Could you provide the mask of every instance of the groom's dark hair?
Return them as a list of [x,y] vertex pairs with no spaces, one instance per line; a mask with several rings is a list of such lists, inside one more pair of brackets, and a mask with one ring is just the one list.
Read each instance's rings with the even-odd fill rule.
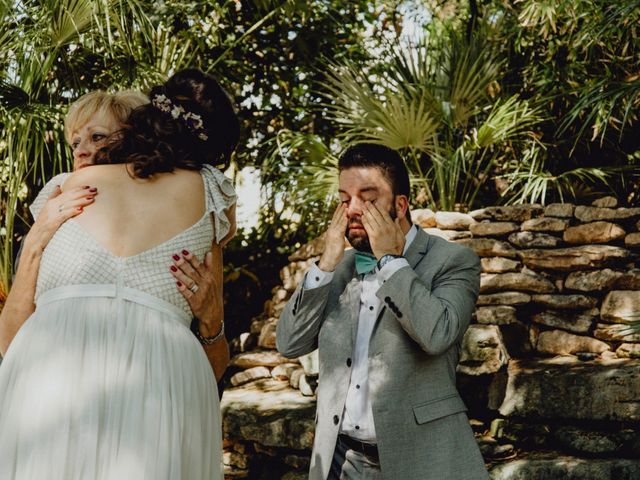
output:
[[[347,169],[354,168],[378,168],[381,172],[391,187],[394,195],[403,195],[410,199],[410,183],[408,171],[402,158],[398,152],[382,145],[366,143],[361,143],[352,146],[343,152],[338,161],[338,168],[340,172]],[[410,212],[407,209],[407,219],[411,222]]]

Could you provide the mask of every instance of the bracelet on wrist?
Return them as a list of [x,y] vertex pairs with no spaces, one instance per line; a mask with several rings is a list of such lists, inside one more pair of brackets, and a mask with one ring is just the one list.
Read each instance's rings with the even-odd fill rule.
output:
[[211,345],[217,341],[224,336],[224,320],[222,320],[219,332],[215,335],[211,336],[203,336],[200,332],[199,328],[195,329],[195,333],[196,337],[202,345]]

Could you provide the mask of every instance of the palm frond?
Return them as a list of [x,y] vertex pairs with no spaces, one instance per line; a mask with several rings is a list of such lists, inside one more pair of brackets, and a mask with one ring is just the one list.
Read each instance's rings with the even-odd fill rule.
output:
[[323,105],[328,117],[343,128],[342,136],[353,141],[364,141],[381,144],[394,149],[412,148],[424,151],[430,149],[430,139],[436,132],[440,122],[435,111],[432,97],[416,89],[406,89],[402,92],[389,90],[382,95],[374,90],[367,78],[352,65],[346,64],[341,65],[329,64],[326,76],[324,96],[330,101]]
[[424,96],[407,97],[406,95],[390,95],[385,101],[371,102],[371,109],[367,111],[361,125],[354,126],[345,133],[354,140],[380,144],[396,150],[409,149],[424,151],[432,151],[432,139],[440,125],[439,119],[434,115],[430,104],[425,100]]
[[[567,132],[570,127],[575,124],[580,124],[576,141],[586,133],[588,129],[592,129],[592,140],[598,139],[603,143],[607,130],[612,127],[619,131],[621,137],[625,127],[637,119],[637,111],[640,106],[640,73],[635,78],[628,81],[620,82],[611,81],[611,79],[603,79],[579,92],[579,99],[560,124],[558,134],[561,135]],[[621,114],[622,118],[617,117]]]
[[78,39],[79,35],[89,27],[90,27],[94,19],[95,9],[95,2],[87,0],[63,0],[54,2],[44,2],[51,11],[49,29],[50,44],[56,49]]
[[493,106],[487,118],[478,129],[474,139],[478,147],[482,148],[486,148],[492,145],[512,139],[521,135],[532,137],[532,129],[543,120],[540,109],[531,107],[527,101],[519,100],[519,96],[513,96],[504,101],[497,101]]
[[501,64],[486,43],[477,38],[472,44],[458,34],[452,36],[450,49],[444,51],[448,53],[447,66],[445,70],[449,76],[449,82],[450,87],[448,101],[451,106],[451,121],[453,126],[459,126],[467,124],[471,116],[475,114],[480,106],[488,96],[488,86],[497,79]]
[[576,185],[603,185],[610,188],[610,177],[620,173],[620,168],[589,168],[585,167],[569,170],[556,175],[545,169],[544,162],[533,153],[512,171],[501,176],[509,181],[509,185],[501,196],[510,200],[506,203],[540,203],[545,204],[550,193],[555,193],[562,202],[566,201],[570,198],[576,198]]

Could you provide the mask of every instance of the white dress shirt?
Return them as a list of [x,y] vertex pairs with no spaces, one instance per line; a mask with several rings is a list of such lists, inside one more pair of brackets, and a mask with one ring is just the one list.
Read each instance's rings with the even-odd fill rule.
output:
[[[356,342],[353,357],[350,382],[341,424],[340,431],[349,436],[370,443],[376,443],[376,435],[369,389],[368,374],[368,350],[371,336],[379,310],[380,302],[376,294],[381,285],[397,271],[402,268],[409,265],[406,259],[398,258],[389,262],[380,270],[376,267],[372,272],[361,276],[362,286]],[[305,278],[304,289],[318,288],[331,282],[334,273],[321,271],[314,263]],[[404,255],[417,234],[417,228],[414,224],[408,231],[405,238]]]

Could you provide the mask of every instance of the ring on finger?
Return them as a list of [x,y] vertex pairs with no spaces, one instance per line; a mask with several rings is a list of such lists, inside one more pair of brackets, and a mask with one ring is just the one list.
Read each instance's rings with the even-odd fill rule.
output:
[[191,292],[195,294],[198,291],[199,287],[195,282],[189,289]]

